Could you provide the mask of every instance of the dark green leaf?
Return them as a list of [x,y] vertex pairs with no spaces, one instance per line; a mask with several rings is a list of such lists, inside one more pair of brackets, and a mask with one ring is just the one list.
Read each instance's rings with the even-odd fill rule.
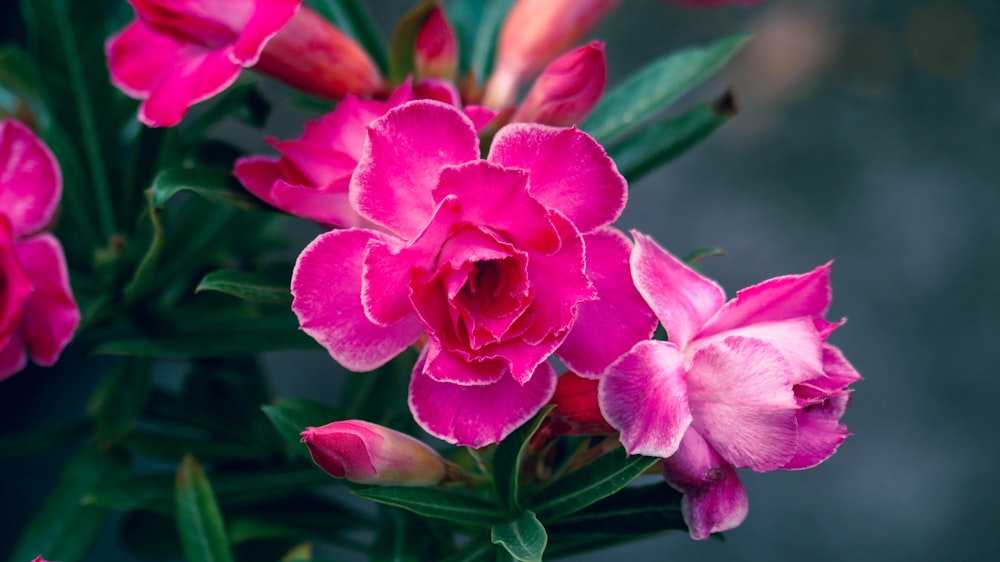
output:
[[153,204],[159,207],[180,191],[189,191],[215,203],[243,210],[265,210],[270,208],[240,185],[228,169],[196,168],[173,168],[161,172],[153,181]]
[[307,427],[318,427],[334,421],[344,419],[337,410],[323,404],[303,399],[296,399],[280,398],[275,405],[266,405],[261,408],[277,430],[298,455],[309,457],[308,449],[301,442],[300,434]]
[[230,116],[252,127],[259,128],[264,126],[271,110],[271,104],[261,93],[256,82],[239,83],[229,88],[220,95],[216,96],[203,108],[198,108],[192,117],[184,121],[181,125],[181,132],[184,138],[197,139],[204,137],[206,132],[213,126],[222,121],[225,117]]
[[608,153],[615,162],[620,172],[631,183],[679,156],[705,138],[736,114],[728,94],[716,103],[697,107],[679,116],[661,120],[645,127],[634,134],[629,135],[608,148]]
[[397,509],[383,508],[379,510],[378,524],[372,547],[369,551],[369,561],[374,562],[422,562],[428,560],[439,560],[454,550],[454,538],[451,532],[444,530],[442,525],[437,521],[415,516],[411,513]]
[[202,459],[223,460],[256,459],[267,454],[267,450],[241,443],[222,441],[217,438],[201,438],[180,436],[173,433],[135,430],[121,442],[126,448],[151,459],[170,461],[177,461],[189,453],[193,454]]
[[130,552],[143,559],[161,560],[166,559],[180,559],[183,555],[180,537],[173,517],[165,514],[139,510],[126,512],[119,527],[118,539]]
[[362,419],[408,433],[414,431],[416,426],[407,404],[408,390],[413,366],[416,361],[416,354],[411,347],[374,372],[361,374],[351,374],[346,381],[341,402],[345,419]]
[[706,247],[694,251],[683,258],[684,263],[696,268],[705,259],[711,257],[725,256],[725,251],[720,248],[712,247]]
[[94,417],[98,442],[106,447],[124,437],[135,425],[150,395],[152,371],[152,362],[145,358],[126,358],[110,376],[106,377],[93,396],[88,409]]
[[636,455],[627,457],[623,449],[619,448],[602,456],[595,461],[579,469],[554,483],[540,493],[530,504],[530,508],[544,521],[554,520],[579,510],[622,489],[638,476],[657,463],[661,459]]
[[388,58],[386,53],[385,40],[371,15],[366,3],[359,0],[309,0],[309,4],[320,13],[335,24],[339,29],[359,42],[366,50],[384,74],[388,71]]
[[30,455],[46,449],[61,445],[68,441],[81,439],[89,434],[93,425],[89,419],[78,419],[67,422],[35,429],[25,432],[0,437],[0,458]]
[[470,64],[472,69],[476,72],[477,80],[484,80],[492,74],[497,44],[501,28],[513,4],[513,0],[493,0],[487,3],[483,3],[478,0],[466,0],[465,4],[470,2],[486,4],[480,7],[481,11],[480,17],[475,20],[479,25],[475,32]]
[[531,511],[525,511],[515,520],[493,526],[491,533],[491,542],[503,546],[514,559],[523,562],[541,562],[548,540],[545,528]]
[[519,478],[526,449],[530,441],[554,406],[544,408],[530,421],[524,424],[501,442],[495,451],[493,465],[493,476],[498,499],[513,512],[520,511],[519,493],[520,494]]
[[666,56],[651,63],[604,96],[582,127],[599,142],[606,145],[632,127],[652,117],[708,78],[726,63],[749,39],[749,35],[741,34],[714,43],[705,48],[689,48]]
[[491,543],[473,541],[456,553],[442,560],[441,562],[491,562],[495,561],[498,548]]
[[422,516],[446,520],[454,523],[466,525],[488,526],[502,520],[504,515],[498,506],[485,501],[453,492],[431,488],[419,488],[386,486],[369,488],[353,491],[355,495],[384,504],[403,508]]
[[246,300],[258,302],[290,305],[292,300],[289,288],[291,282],[283,276],[269,275],[263,273],[224,269],[208,273],[201,281],[195,291],[216,291],[224,293]]
[[626,488],[611,496],[592,505],[549,524],[548,529],[551,536],[564,535],[613,535],[642,536],[674,529],[685,530],[686,526],[683,520],[680,506],[681,494],[664,482],[652,485]]
[[177,470],[175,496],[176,519],[186,559],[190,562],[231,562],[233,558],[229,545],[224,522],[211,485],[204,472],[193,456],[188,455],[183,460]]

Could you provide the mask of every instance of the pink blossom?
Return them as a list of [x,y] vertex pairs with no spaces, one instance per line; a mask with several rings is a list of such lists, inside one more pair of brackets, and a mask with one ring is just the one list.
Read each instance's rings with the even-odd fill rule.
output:
[[[417,422],[430,433],[451,443],[478,447],[497,442],[537,412],[553,393],[556,375],[547,358],[557,350],[568,364],[578,363],[591,370],[602,367],[653,331],[655,319],[637,329],[622,319],[615,305],[647,307],[626,277],[629,244],[623,235],[607,226],[621,213],[626,197],[625,182],[601,147],[581,131],[519,123],[498,130],[486,160],[480,158],[475,124],[453,106],[424,100],[405,103],[370,123],[358,167],[350,181],[349,198],[353,210],[381,230],[354,228],[323,233],[300,254],[292,278],[293,307],[301,326],[349,370],[364,371],[378,367],[426,334],[427,343],[413,373],[409,402]],[[606,326],[596,353],[579,344],[560,349],[571,337],[577,317]]]
[[684,516],[695,539],[739,525],[746,513],[745,493],[733,469],[747,467],[759,472],[813,467],[831,456],[849,432],[839,421],[849,401],[849,385],[861,378],[835,347],[825,341],[840,324],[823,319],[831,300],[828,263],[806,274],[774,278],[738,292],[728,303],[721,288],[686,266],[646,236],[633,231],[636,244],[631,257],[632,276],[638,289],[667,331],[669,342],[641,341],[609,368],[600,381],[599,396],[601,407],[610,424],[621,431],[621,440],[629,453],[663,457],[666,478],[674,487],[685,493]]
[[173,126],[180,121],[190,106],[218,94],[236,80],[242,68],[259,64],[265,72],[272,71],[278,78],[312,93],[337,98],[349,93],[368,95],[380,87],[381,79],[375,67],[363,50],[317,15],[300,6],[300,0],[176,0],[130,0],[138,18],[107,41],[105,48],[112,82],[126,94],[142,100],[138,119],[150,126]]
[[388,485],[434,486],[446,477],[446,465],[441,456],[425,444],[410,436],[391,429],[361,420],[345,420],[328,424],[318,428],[310,427],[302,432],[302,442],[306,444],[315,463],[333,476],[358,483]]
[[57,239],[43,230],[52,220],[61,195],[61,173],[52,152],[27,128],[14,120],[3,120],[0,124],[0,381],[24,368],[30,354],[35,363],[45,366],[53,365],[72,336],[81,318],[69,285],[68,272],[62,248]]

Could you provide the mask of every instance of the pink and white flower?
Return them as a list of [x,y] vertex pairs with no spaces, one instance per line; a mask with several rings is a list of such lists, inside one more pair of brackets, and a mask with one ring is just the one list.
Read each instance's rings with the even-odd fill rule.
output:
[[831,300],[828,263],[806,274],[777,277],[737,292],[737,297],[727,302],[722,289],[678,260],[646,236],[633,231],[636,244],[630,259],[634,283],[667,331],[669,341],[641,341],[610,367],[600,380],[599,397],[601,408],[610,424],[621,431],[621,439],[628,453],[663,457],[666,480],[686,495],[682,508],[693,539],[738,526],[746,514],[747,504],[744,489],[733,469],[747,467],[759,472],[813,467],[830,457],[849,433],[839,421],[849,402],[849,385],[861,378],[836,348],[825,341],[840,324],[823,319]]
[[[578,130],[523,124],[512,125],[499,130],[485,160],[480,159],[476,126],[454,106],[423,100],[405,103],[370,124],[359,164],[350,182],[349,197],[354,212],[380,229],[353,228],[325,233],[312,242],[299,257],[292,278],[293,307],[302,328],[324,346],[339,363],[354,371],[374,370],[426,334],[427,343],[412,375],[409,403],[417,421],[428,432],[451,443],[478,447],[497,442],[536,413],[552,394],[557,377],[547,358],[554,353],[589,372],[600,369],[656,328],[651,312],[636,327],[614,305],[647,307],[635,291],[627,275],[628,242],[623,235],[607,226],[619,216],[626,199],[625,182],[605,152],[593,139]],[[570,334],[585,316],[590,324],[603,324],[597,351],[589,350]]]
[[9,377],[26,366],[29,354],[35,363],[45,366],[53,365],[71,338],[80,320],[80,314],[70,289],[68,272],[62,247],[56,238],[44,230],[53,219],[62,191],[60,170],[52,153],[28,128],[13,120],[0,121],[0,380]]

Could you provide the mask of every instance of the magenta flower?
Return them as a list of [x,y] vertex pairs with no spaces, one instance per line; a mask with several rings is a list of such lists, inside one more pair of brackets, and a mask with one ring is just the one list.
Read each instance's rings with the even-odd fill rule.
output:
[[433,486],[442,481],[447,474],[445,462],[439,454],[425,444],[410,436],[379,425],[360,420],[346,420],[331,423],[318,428],[310,427],[302,432],[302,442],[306,444],[315,463],[333,476],[358,483],[387,485]]
[[842,323],[831,323],[823,318],[831,300],[828,263],[806,274],[774,278],[738,292],[736,298],[726,302],[722,288],[687,267],[647,237],[633,231],[636,243],[630,262],[636,286],[667,331],[669,342],[642,341],[609,368],[600,381],[599,396],[601,407],[610,424],[621,431],[621,440],[629,453],[663,457],[666,480],[685,494],[683,509],[693,539],[738,526],[746,514],[746,495],[733,468],[748,467],[758,472],[813,467],[831,456],[849,433],[839,421],[849,402],[849,385],[861,378],[836,348],[824,341]]
[[61,174],[55,158],[45,145],[26,127],[14,120],[3,120],[0,124],[0,381],[25,368],[29,352],[35,363],[45,366],[53,365],[79,325],[80,315],[69,285],[67,268],[62,248],[57,239],[43,230],[52,220],[61,195]]
[[381,87],[381,77],[366,53],[352,41],[308,9],[300,7],[300,0],[176,0],[130,0],[138,18],[107,41],[105,48],[112,82],[127,95],[143,100],[139,110],[139,120],[150,126],[173,126],[180,121],[190,106],[216,95],[234,82],[244,67],[259,65],[259,69],[306,91],[335,98],[351,93],[369,95]]
[[[357,228],[328,232],[318,237],[300,254],[292,278],[293,307],[301,326],[349,370],[364,371],[380,366],[426,334],[427,343],[413,373],[409,403],[418,423],[430,433],[449,442],[476,447],[499,441],[536,412],[552,395],[556,377],[546,360],[556,350],[568,364],[581,364],[589,373],[606,365],[640,339],[648,338],[656,322],[637,329],[623,317],[605,318],[617,303],[648,308],[636,292],[632,301],[626,271],[628,244],[621,233],[607,227],[621,212],[626,199],[625,182],[603,149],[581,131],[518,123],[498,130],[486,160],[480,160],[475,124],[453,106],[432,101],[413,101],[396,108],[372,122],[349,191],[353,210],[384,231]],[[570,333],[578,319],[588,318],[586,329],[601,332],[602,341],[590,349]]]

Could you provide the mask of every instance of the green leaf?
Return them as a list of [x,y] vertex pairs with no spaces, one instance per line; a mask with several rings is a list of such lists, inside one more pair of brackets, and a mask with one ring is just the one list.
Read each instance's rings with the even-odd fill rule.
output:
[[711,257],[725,256],[725,251],[720,248],[714,247],[708,247],[704,248],[701,248],[690,253],[683,258],[684,263],[697,269],[701,261]]
[[103,448],[111,445],[126,435],[136,424],[140,414],[147,403],[151,390],[152,362],[145,358],[127,358],[110,376],[106,377],[93,396],[88,409],[94,417],[98,442]]
[[491,542],[503,546],[514,559],[523,562],[541,562],[548,540],[545,528],[531,511],[525,511],[515,520],[493,526],[491,533]]
[[439,489],[392,486],[366,488],[353,491],[355,495],[384,504],[402,508],[422,516],[445,520],[464,525],[490,526],[503,519],[504,515],[498,506],[483,500]]
[[210,483],[202,469],[193,456],[187,454],[177,470],[175,495],[176,519],[187,562],[231,562],[233,558],[229,545],[223,518]]
[[169,509],[166,514],[140,510],[124,512],[118,531],[118,540],[127,550],[138,558],[146,560],[181,559],[183,555],[182,547],[176,524]]
[[193,118],[186,119],[180,126],[180,131],[185,139],[201,139],[211,127],[230,116],[252,127],[259,128],[264,127],[271,110],[271,103],[261,94],[256,81],[247,82],[243,81],[227,89],[221,94],[212,98],[204,109],[199,108],[194,114]]
[[501,442],[495,451],[493,465],[493,475],[497,496],[501,502],[505,504],[509,510],[516,512],[520,510],[519,496],[520,492],[519,478],[526,449],[532,438],[554,406],[547,406],[538,413],[533,420],[523,425]]
[[382,507],[379,511],[378,524],[372,546],[369,550],[369,561],[374,562],[422,562],[428,560],[440,560],[447,554],[454,551],[454,536],[450,529],[446,530],[440,522],[416,516],[406,511]]
[[439,0],[425,0],[399,18],[390,41],[389,62],[389,79],[393,82],[401,82],[414,73],[415,65],[414,55],[416,38],[424,22],[433,8],[438,5]]
[[727,94],[714,103],[697,107],[679,116],[660,120],[641,129],[634,134],[629,135],[608,148],[608,153],[630,184],[648,173],[676,158],[705,138],[735,115],[735,109],[731,95]]
[[456,553],[442,560],[441,562],[494,562],[497,558],[496,556],[498,548],[491,543],[472,541],[467,545]]
[[358,0],[307,0],[309,5],[336,25],[339,29],[359,42],[365,49],[384,74],[388,71],[388,58],[386,52],[385,41],[365,2]]
[[62,471],[57,482],[35,516],[21,533],[21,537],[10,558],[10,562],[23,562],[41,554],[47,559],[72,562],[82,557],[101,531],[108,510],[100,506],[82,504],[82,499],[103,482],[109,480],[114,471],[120,467],[117,459],[88,447],[71,460]]
[[[472,69],[476,72],[477,79],[482,81],[492,74],[496,52],[496,48],[501,28],[513,4],[513,0],[493,0],[483,7],[480,17],[475,20],[479,22],[478,28],[475,33],[475,40],[472,46],[472,52],[470,64]],[[474,2],[479,2],[479,0],[466,0]]]
[[640,537],[671,530],[686,530],[680,505],[682,495],[664,482],[658,484],[636,487],[628,487],[611,496],[592,505],[549,524],[548,529],[551,537],[560,535],[599,535],[603,536],[622,535],[628,537]]
[[304,562],[313,560],[313,553],[312,544],[307,542],[308,543],[302,543],[292,548],[281,560],[281,562]]
[[600,143],[606,145],[631,128],[652,117],[657,113],[703,82],[725,64],[750,39],[748,34],[740,34],[714,43],[704,48],[689,48],[660,58],[633,75],[623,83],[604,96],[582,127]]
[[213,271],[205,275],[194,292],[207,291],[216,291],[228,294],[248,301],[290,305],[292,300],[289,288],[291,282],[283,276],[269,275],[263,273],[226,269]]
[[181,436],[171,432],[136,430],[122,440],[122,445],[128,449],[151,459],[170,461],[177,461],[189,453],[203,459],[224,460],[255,460],[267,454],[267,450],[242,443],[236,443],[215,438],[202,438]]
[[307,427],[318,427],[334,421],[344,419],[337,410],[323,404],[304,399],[284,398],[279,398],[274,405],[267,405],[260,407],[283,438],[292,446],[292,450],[301,456],[309,457],[308,450],[301,441],[301,432]]
[[246,190],[232,175],[229,169],[196,168],[172,168],[161,172],[154,180],[152,188],[153,205],[160,208],[172,197],[183,190],[194,193],[207,200],[226,206],[244,210],[266,210],[271,208]]
[[93,425],[89,419],[78,419],[43,427],[25,432],[0,437],[0,458],[18,457],[31,455],[44,450],[62,445],[66,442],[84,438],[91,432]]
[[533,499],[529,506],[543,521],[551,521],[579,510],[622,489],[637,477],[662,459],[651,457],[645,457],[637,455],[627,456],[623,448],[619,448],[602,456],[595,461],[573,472],[549,486]]

